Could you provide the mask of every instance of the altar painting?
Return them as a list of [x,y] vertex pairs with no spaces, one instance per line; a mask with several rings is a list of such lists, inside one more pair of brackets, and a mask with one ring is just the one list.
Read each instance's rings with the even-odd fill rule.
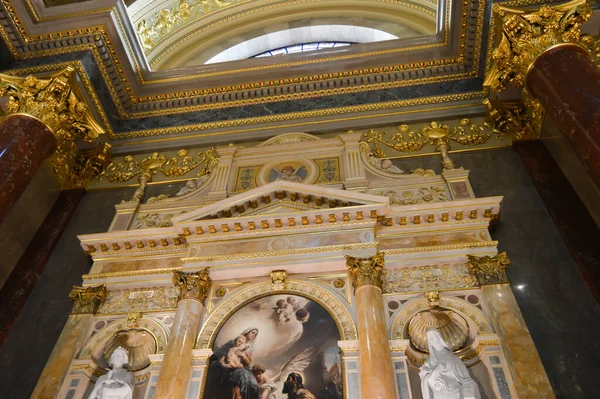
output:
[[294,295],[272,295],[252,302],[243,307],[230,317],[221,328],[215,340],[203,398],[208,399],[283,399],[300,397],[310,399],[343,399],[341,358],[337,342],[339,335],[335,322],[323,307],[309,299]]

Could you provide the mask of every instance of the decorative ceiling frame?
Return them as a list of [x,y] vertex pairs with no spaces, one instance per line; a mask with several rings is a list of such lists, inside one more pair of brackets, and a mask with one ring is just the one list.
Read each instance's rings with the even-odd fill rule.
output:
[[[150,71],[123,4],[114,0],[77,3],[80,12],[64,12],[75,9],[71,5],[45,8],[41,0],[27,0],[20,2],[2,0],[1,33],[15,59],[21,60],[81,51],[91,51],[108,87],[113,87],[110,94],[121,119],[128,119],[212,109],[374,90],[478,76],[480,47],[475,44],[481,41],[485,0],[464,0],[451,3],[440,2],[447,16],[461,14],[460,22],[447,26],[447,18],[442,21],[442,36],[438,42],[420,39],[420,45],[398,48],[398,42],[391,48],[356,54],[348,54],[272,64],[272,60],[249,60],[255,67],[196,73],[200,68],[188,68],[184,71]],[[266,68],[271,69],[274,74],[310,64],[312,72],[322,64],[331,70],[331,62],[356,58],[368,59],[369,65],[384,64],[380,66],[305,76],[291,76],[276,80],[256,80],[255,71],[263,75]],[[230,82],[239,79],[241,74],[245,82],[227,86],[213,85],[225,78]],[[208,86],[191,90],[182,89],[195,85]],[[448,48],[448,43],[454,44],[457,49]],[[434,59],[433,54],[442,54],[439,59]],[[70,29],[56,31],[66,26],[67,22]],[[398,64],[398,59],[408,62]]]
[[[66,63],[77,64],[81,79],[88,88],[101,85],[106,93],[94,102],[95,108],[113,109],[108,118],[111,125],[107,130],[115,153],[146,150],[160,146],[175,147],[266,138],[278,133],[297,131],[315,132],[380,124],[483,114],[481,102],[487,94],[478,82],[483,77],[485,38],[491,5],[482,0],[459,0],[440,2],[439,34],[434,37],[401,40],[407,46],[401,47],[394,41],[367,44],[358,53],[318,56],[307,59],[291,56],[276,60],[245,60],[221,64],[235,69],[206,72],[206,68],[195,67],[153,72],[148,66],[123,2],[115,0],[94,0],[62,6],[44,7],[42,0],[0,1],[0,33],[15,61],[11,74],[34,74],[58,69]],[[396,96],[397,100],[365,102],[348,106],[339,106],[346,95],[364,92],[376,93],[403,87],[432,86],[446,82],[454,84],[463,81],[473,83],[444,93],[442,89],[410,98]],[[325,108],[294,112],[280,108],[261,115],[245,112],[243,117],[227,114],[236,107],[274,104],[324,97],[333,101]],[[81,57],[87,53],[99,76],[86,76]],[[341,60],[350,62],[354,69],[325,72]],[[212,119],[195,117],[209,110],[218,111],[221,115]],[[165,119],[175,114],[186,115],[175,123]],[[264,80],[266,67],[278,79]],[[523,0],[518,4],[537,4],[540,0]],[[303,73],[309,63],[311,75]],[[152,122],[162,118],[163,125]],[[72,60],[57,63],[66,57]]]

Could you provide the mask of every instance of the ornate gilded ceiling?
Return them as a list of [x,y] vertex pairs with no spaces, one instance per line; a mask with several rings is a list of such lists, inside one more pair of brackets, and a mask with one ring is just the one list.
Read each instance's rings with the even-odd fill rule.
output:
[[[6,47],[1,66],[6,74],[21,75],[51,72],[70,65],[77,69],[80,82],[99,122],[106,131],[114,153],[121,153],[262,139],[290,131],[322,132],[484,114],[482,86],[491,4],[485,0],[419,1],[373,0],[357,2],[327,0],[253,1],[219,0],[187,1],[157,1],[139,0],[128,6],[121,0],[92,0],[81,2],[29,0],[18,1],[0,0],[0,33]],[[208,51],[222,39],[230,43],[261,31],[300,24],[303,19],[337,18],[357,21],[358,14],[366,21],[382,20],[382,26],[401,25],[418,32],[418,36],[309,53],[235,61],[219,64],[190,66],[188,53]],[[516,6],[539,3],[539,0],[519,0],[503,4]]]

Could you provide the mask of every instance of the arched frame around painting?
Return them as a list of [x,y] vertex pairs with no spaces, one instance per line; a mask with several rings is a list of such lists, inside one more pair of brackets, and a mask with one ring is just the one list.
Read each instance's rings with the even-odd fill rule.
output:
[[[355,322],[349,308],[350,304],[345,302],[339,295],[325,285],[309,281],[307,280],[287,280],[285,290],[274,290],[271,281],[266,281],[248,285],[235,291],[209,314],[200,332],[196,345],[196,349],[215,350],[215,345],[219,345],[218,340],[223,328],[227,328],[229,322],[237,316],[239,312],[243,310],[255,302],[263,300],[269,297],[285,296],[290,295],[304,298],[319,306],[323,312],[327,314],[335,325],[336,335],[335,340],[357,340],[357,332]],[[347,399],[347,391],[344,361],[340,358],[338,362],[340,373],[337,378],[340,378],[340,393]],[[207,388],[209,371],[208,365],[203,377],[201,397],[205,397]]]
[[218,333],[221,328],[233,314],[246,305],[256,300],[270,295],[293,294],[304,297],[320,305],[327,311],[334,321],[338,329],[340,340],[357,340],[357,331],[355,323],[348,306],[335,294],[322,285],[308,281],[291,279],[287,281],[285,290],[274,290],[271,282],[267,281],[249,285],[235,292],[214,310],[208,317],[201,330],[195,346],[196,349],[211,349]]

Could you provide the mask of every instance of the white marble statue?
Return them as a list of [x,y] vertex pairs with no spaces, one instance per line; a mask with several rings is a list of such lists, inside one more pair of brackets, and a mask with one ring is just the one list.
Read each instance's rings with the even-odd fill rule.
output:
[[423,399],[480,399],[480,395],[478,387],[475,381],[471,378],[467,369],[460,358],[456,356],[446,344],[441,334],[436,329],[432,328],[426,332],[428,348],[430,355],[420,369],[421,386]]
[[108,373],[98,378],[94,388],[88,399],[132,399],[134,386],[134,377],[133,373],[126,370],[122,367],[128,362],[128,353],[123,347],[118,347],[113,352],[110,358],[109,364],[112,368]]
[[378,169],[385,172],[397,174],[401,174],[405,172],[404,171],[396,166],[395,166],[391,160],[378,158],[372,155],[371,154],[370,159],[372,164]]

